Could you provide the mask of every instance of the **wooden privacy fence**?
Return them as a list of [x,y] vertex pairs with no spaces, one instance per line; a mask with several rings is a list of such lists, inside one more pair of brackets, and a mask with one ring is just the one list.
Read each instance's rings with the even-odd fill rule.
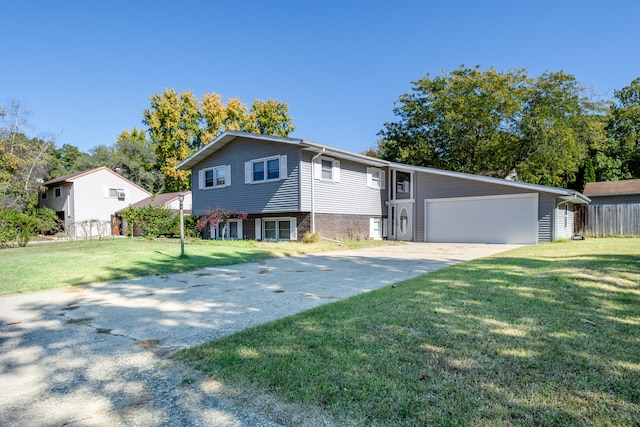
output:
[[581,207],[578,216],[584,224],[584,232],[585,236],[590,237],[622,236],[640,236],[640,203],[632,203],[630,204],[597,204]]

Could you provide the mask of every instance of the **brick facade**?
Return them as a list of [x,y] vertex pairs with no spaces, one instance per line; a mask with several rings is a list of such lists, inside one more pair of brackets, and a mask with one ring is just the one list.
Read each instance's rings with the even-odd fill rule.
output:
[[[370,219],[373,216],[363,215],[359,215],[315,213],[315,228],[321,237],[333,239],[366,239],[370,238]],[[255,240],[255,219],[292,217],[296,217],[297,229],[297,240],[301,241],[305,233],[311,231],[311,223],[310,212],[300,213],[286,213],[249,215],[243,222],[243,234],[245,239]]]
[[368,239],[370,236],[370,218],[373,217],[368,215],[346,214],[337,214],[315,213],[315,229],[322,237],[334,239]]

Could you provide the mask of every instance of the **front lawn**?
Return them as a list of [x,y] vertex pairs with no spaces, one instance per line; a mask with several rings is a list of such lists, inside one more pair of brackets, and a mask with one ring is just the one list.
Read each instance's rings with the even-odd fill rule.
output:
[[270,257],[283,256],[323,251],[355,248],[390,243],[382,241],[350,241],[339,243],[324,241],[307,244],[292,242],[279,243],[247,241],[192,241],[185,245],[185,258],[181,258],[179,240],[149,240],[141,238],[120,238],[114,239],[35,244],[25,247],[0,249],[0,294],[33,291],[112,280],[193,270],[206,267],[256,261]]
[[640,419],[640,239],[593,239],[589,240],[528,246],[488,258],[446,268],[399,284],[330,304],[178,353],[175,357],[208,374],[231,394],[248,397],[241,405],[262,412],[286,425],[305,425],[414,426],[422,425],[481,426],[510,425],[545,426],[637,426]]

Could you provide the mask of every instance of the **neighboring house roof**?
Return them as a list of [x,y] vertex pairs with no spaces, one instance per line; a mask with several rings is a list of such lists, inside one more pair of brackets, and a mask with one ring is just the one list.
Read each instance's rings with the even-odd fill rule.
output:
[[[153,195],[138,202],[130,205],[126,208],[156,207],[164,206],[176,201],[177,201],[180,193],[178,192],[171,193],[162,193]],[[186,196],[191,194],[191,191],[187,191],[183,193]],[[185,212],[190,212],[190,210],[185,210]]]
[[43,186],[48,187],[57,184],[71,183],[80,178],[100,171],[106,171],[136,187],[147,194],[151,194],[151,193],[138,185],[112,170],[104,166],[97,168],[69,174],[47,181],[42,184]]
[[609,196],[632,195],[640,194],[640,179],[633,179],[631,180],[626,180],[606,182],[593,182],[587,183],[584,190],[584,194],[591,197],[604,196]]
[[561,196],[565,202],[570,202],[578,204],[588,204],[590,199],[584,195],[574,190],[526,183],[490,177],[410,165],[392,162],[359,154],[317,143],[300,139],[254,134],[236,131],[227,131],[218,136],[215,140],[206,145],[176,166],[177,170],[188,170],[236,138],[241,137],[297,145],[303,149],[344,159],[351,160],[373,166],[386,166],[409,171],[416,171],[471,180],[508,186],[534,191],[541,191]]

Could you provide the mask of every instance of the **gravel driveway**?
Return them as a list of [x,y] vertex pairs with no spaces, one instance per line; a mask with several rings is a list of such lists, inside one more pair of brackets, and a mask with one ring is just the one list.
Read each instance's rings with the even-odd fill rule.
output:
[[278,426],[267,419],[225,404],[215,387],[206,381],[192,381],[194,374],[185,367],[168,361],[166,356],[173,351],[236,332],[241,329],[384,286],[446,266],[508,250],[516,245],[448,244],[410,244],[273,259],[264,262],[202,269],[191,272],[118,281],[0,298],[0,426],[87,426],[91,425],[188,426]]

